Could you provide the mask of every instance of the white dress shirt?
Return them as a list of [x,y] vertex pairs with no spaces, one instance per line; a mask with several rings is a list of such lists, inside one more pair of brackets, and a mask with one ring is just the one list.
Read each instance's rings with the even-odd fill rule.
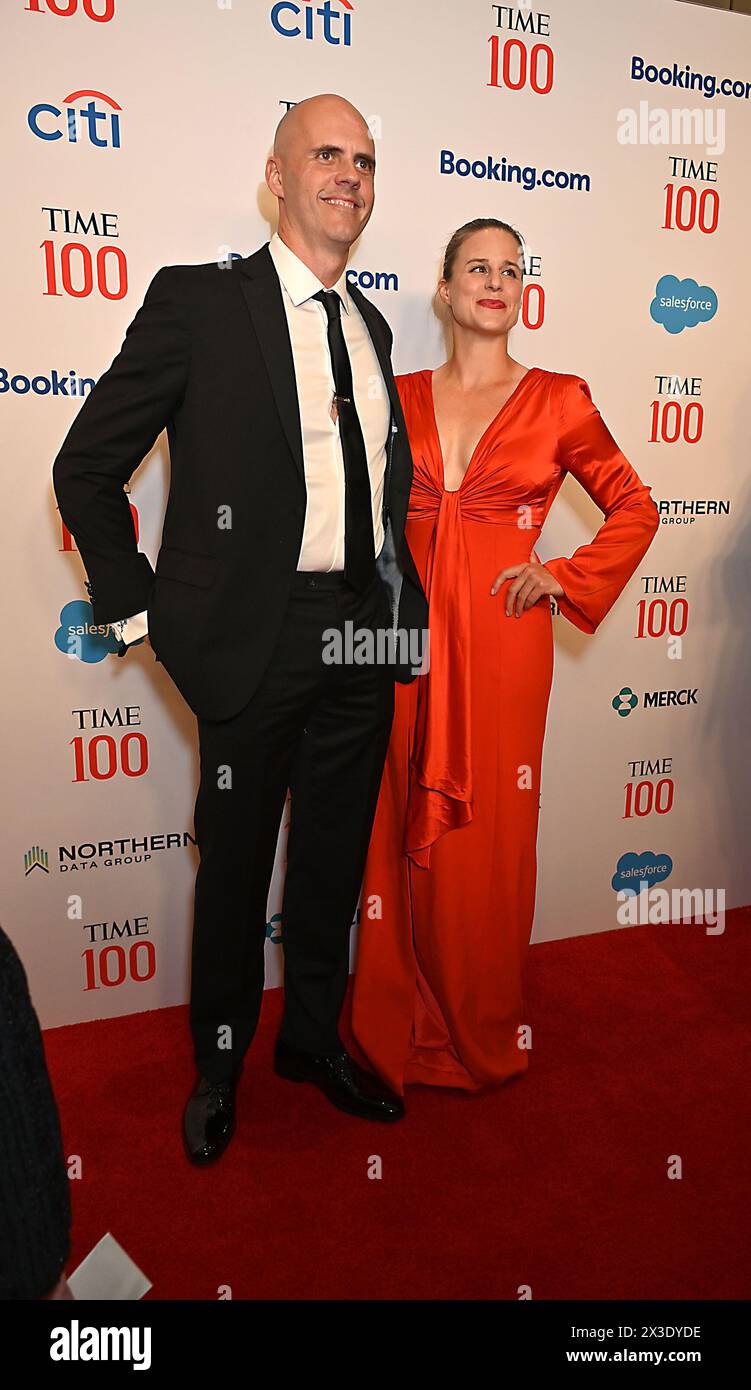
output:
[[[280,281],[293,354],[299,407],[307,499],[303,535],[296,569],[315,571],[343,571],[345,558],[345,474],[339,424],[330,414],[335,390],[328,340],[326,307],[312,297],[323,288],[334,288],[340,296],[343,333],[352,369],[355,402],[363,434],[370,478],[375,555],[379,555],[383,542],[382,503],[391,407],[378,360],[365,321],[348,291],[345,270],[333,287],[326,287],[275,232],[268,247]],[[126,644],[137,640],[148,632],[146,610],[111,626]]]

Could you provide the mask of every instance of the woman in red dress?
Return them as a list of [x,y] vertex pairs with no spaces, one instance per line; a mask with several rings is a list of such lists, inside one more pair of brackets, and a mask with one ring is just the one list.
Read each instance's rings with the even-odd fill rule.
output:
[[[507,338],[520,313],[524,250],[519,233],[496,219],[480,219],[457,230],[448,245],[438,289],[452,316],[453,354],[440,369],[418,371],[397,378],[415,464],[406,535],[429,601],[430,661],[428,673],[395,688],[395,716],[364,877],[352,1019],[355,1038],[381,1078],[399,1093],[414,1082],[476,1090],[527,1070],[521,974],[533,922],[542,748],[553,669],[551,595],[568,621],[593,634],[648,550],[659,523],[655,503],[605,425],[582,377],[521,365],[508,355]],[[572,473],[606,516],[593,541],[567,557],[540,564],[533,547],[566,472]]]

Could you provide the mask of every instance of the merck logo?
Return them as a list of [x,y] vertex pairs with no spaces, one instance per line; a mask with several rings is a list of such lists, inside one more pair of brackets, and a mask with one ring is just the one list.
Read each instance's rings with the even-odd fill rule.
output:
[[271,21],[275,30],[284,37],[297,37],[302,36],[311,41],[320,35],[328,44],[351,46],[351,14],[353,7],[349,0],[339,0],[339,7],[335,7],[327,0],[321,5],[315,6],[312,0],[305,0],[302,6],[290,0],[279,0],[271,9]]
[[88,89],[82,89],[71,93],[64,99],[62,107],[47,103],[38,103],[29,110],[27,120],[32,133],[40,139],[54,141],[67,138],[68,143],[77,143],[83,141],[102,148],[120,148],[120,105],[104,93]]

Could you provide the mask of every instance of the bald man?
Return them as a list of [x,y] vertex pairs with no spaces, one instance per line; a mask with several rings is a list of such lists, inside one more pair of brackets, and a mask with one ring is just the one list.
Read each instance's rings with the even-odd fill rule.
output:
[[[374,204],[376,151],[367,124],[352,104],[331,93],[306,99],[282,117],[266,167],[266,183],[279,202],[278,232],[255,253],[226,265],[164,266],[155,275],[118,355],[84,402],[53,465],[58,506],[84,560],[95,623],[113,625],[120,655],[145,637],[197,718],[201,758],[194,830],[200,854],[195,893],[190,1018],[198,1075],[182,1119],[189,1161],[205,1165],[222,1155],[234,1132],[237,1081],[258,1020],[263,990],[268,893],[280,820],[289,787],[292,807],[282,914],[285,998],[273,1063],[279,1077],[314,1083],[332,1104],[358,1117],[389,1122],[403,1115],[403,1102],[349,1056],[339,1038],[338,1022],[347,983],[350,936],[393,715],[394,682],[414,679],[427,623],[427,602],[403,533],[413,465],[390,360],[392,333],[380,312],[346,276],[347,254],[370,220]],[[138,549],[124,486],[166,426],[171,456],[171,483],[156,567]]]

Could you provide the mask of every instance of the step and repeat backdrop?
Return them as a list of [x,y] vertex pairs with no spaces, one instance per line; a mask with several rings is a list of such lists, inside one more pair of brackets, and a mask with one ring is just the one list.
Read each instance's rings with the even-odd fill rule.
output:
[[[196,848],[193,836],[198,754],[195,719],[145,644],[118,659],[113,635],[94,628],[77,547],[58,516],[51,465],[85,393],[112,361],[158,267],[248,255],[275,230],[276,206],[262,178],[276,123],[289,105],[317,92],[340,92],[370,121],[378,158],[376,212],[351,258],[349,274],[392,323],[396,371],[439,365],[447,353],[433,299],[443,251],[453,229],[476,216],[497,216],[521,230],[529,252],[523,311],[509,347],[518,362],[583,375],[610,429],[660,506],[661,527],[641,568],[594,636],[585,636],[555,613],[556,664],[543,767],[535,941],[620,928],[618,889],[647,881],[673,910],[680,892],[721,910],[751,902],[748,709],[750,545],[748,153],[751,130],[751,19],[666,0],[552,0],[540,8],[460,0],[4,0],[4,178],[3,328],[0,393],[4,448],[3,574],[5,819],[2,849],[2,923],[20,950],[44,1026],[153,1009],[187,1000]],[[139,545],[155,564],[170,477],[165,434],[129,481],[129,497]],[[537,550],[543,561],[588,542],[603,520],[592,499],[569,477],[553,508]],[[280,984],[285,820],[268,901],[267,983]],[[684,925],[723,939],[722,912],[713,923]],[[82,636],[75,655],[68,654],[71,629]]]

